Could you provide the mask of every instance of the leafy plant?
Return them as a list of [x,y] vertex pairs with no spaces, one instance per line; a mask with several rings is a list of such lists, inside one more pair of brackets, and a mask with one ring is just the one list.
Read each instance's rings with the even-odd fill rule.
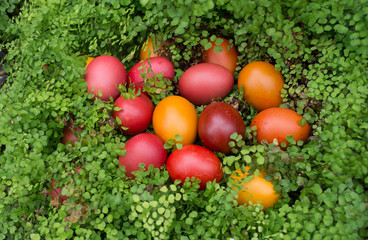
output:
[[[20,1],[15,0],[0,2],[0,47],[6,54],[5,71],[9,76],[0,93],[0,239],[241,239],[364,239],[368,236],[366,224],[368,220],[367,207],[368,160],[367,146],[368,54],[367,1],[318,1],[223,0],[179,1],[114,0],[94,1],[38,0]],[[114,106],[112,102],[92,101],[83,78],[87,56],[112,55],[118,57],[128,69],[138,62],[140,45],[152,34],[170,43],[163,49],[176,68],[176,77],[167,92],[154,96],[155,103],[168,95],[179,94],[175,86],[182,73],[191,66],[201,61],[201,45],[207,46],[209,38],[224,37],[233,41],[239,52],[239,71],[250,61],[261,60],[273,63],[285,78],[283,106],[298,111],[312,127],[312,134],[302,147],[288,139],[293,146],[284,151],[275,144],[257,145],[248,126],[246,137],[232,136],[239,148],[227,156],[217,153],[223,163],[224,177],[220,183],[209,182],[205,191],[198,191],[198,183],[187,181],[182,187],[176,182],[171,182],[165,169],[140,170],[135,180],[129,180],[118,166],[118,156],[125,154],[124,145],[129,138],[119,132],[111,115]],[[281,195],[274,208],[262,211],[260,205],[238,206],[234,198],[237,192],[228,185],[229,174],[247,164],[255,174],[260,167],[268,172],[267,178]],[[241,114],[247,126],[257,112],[243,100],[235,86],[225,101],[234,106]],[[69,122],[84,127],[80,140],[74,147],[60,143],[64,126]],[[69,200],[64,204],[52,204],[50,193],[50,180],[59,181],[58,186]],[[172,141],[166,144],[168,151],[180,147]],[[152,82],[144,87],[153,95]],[[164,84],[158,75],[158,90]],[[123,94],[130,95],[129,89],[122,88]],[[203,106],[198,106],[197,113],[203,111]],[[81,169],[79,174],[74,174],[77,167]]]

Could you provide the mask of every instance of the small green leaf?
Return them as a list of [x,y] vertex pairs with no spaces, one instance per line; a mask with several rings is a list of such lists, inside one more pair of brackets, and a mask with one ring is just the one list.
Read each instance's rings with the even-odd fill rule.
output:
[[30,236],[31,240],[40,240],[41,239],[39,234],[31,234]]
[[218,227],[218,225],[219,227],[221,223],[221,219],[217,218],[218,219],[215,219],[214,223],[213,221],[214,226]]
[[257,163],[260,165],[264,164],[265,160],[265,158],[261,155],[257,157]]
[[276,29],[274,28],[269,28],[266,30],[266,34],[272,37],[276,32]]
[[316,229],[314,224],[312,223],[307,223],[305,226],[305,228],[308,232],[313,233],[315,230]]
[[105,229],[106,223],[104,222],[102,222],[98,224],[97,228],[102,231],[103,230]]
[[299,122],[299,125],[303,127],[307,122],[307,120],[303,117],[302,117]]
[[90,199],[91,197],[91,196],[89,192],[85,192],[83,195],[84,198],[86,199]]
[[81,153],[88,151],[88,147],[86,145],[84,148],[83,146],[80,150],[80,152],[83,152]]
[[157,208],[158,202],[156,201],[152,201],[151,200],[150,205],[155,208],[156,206]]
[[182,135],[178,134],[175,134],[174,139],[179,142],[182,141],[183,141],[183,139]]
[[175,196],[172,194],[171,193],[168,197],[168,202],[170,203],[174,203],[175,201]]
[[211,48],[212,47],[212,43],[211,42],[207,42],[204,47],[205,50],[207,50]]
[[236,140],[239,134],[236,132],[235,132],[230,135],[230,139],[235,140]]
[[322,190],[322,189],[319,184],[314,184],[312,188],[313,192],[317,195],[321,195],[323,191]]
[[161,215],[165,212],[165,208],[161,207],[157,209],[157,212]]
[[326,215],[323,217],[323,221],[326,226],[331,226],[333,223],[333,217],[330,215]]
[[204,47],[207,45],[208,41],[207,39],[202,39],[200,42],[200,44]]
[[189,215],[189,217],[194,218],[196,218],[198,216],[198,212],[194,211],[192,211]]
[[214,48],[214,52],[217,53],[221,52],[222,50],[223,52],[223,47],[221,46],[215,46]]
[[293,135],[289,135],[284,138],[292,145],[295,145],[296,141],[295,143],[294,136]]
[[143,202],[142,205],[145,209],[148,209],[150,206],[151,205],[147,202]]
[[108,207],[106,206],[104,206],[102,210],[102,213],[107,214],[108,212]]
[[165,186],[162,186],[160,189],[161,192],[166,193],[168,190],[169,189]]
[[111,132],[113,129],[109,124],[106,124],[106,132]]
[[141,5],[144,6],[148,4],[149,0],[140,0]]
[[143,212],[143,210],[144,210],[142,206],[139,205],[136,207],[136,211],[139,212]]
[[134,202],[139,202],[140,200],[140,199],[139,195],[135,194],[132,196],[132,198]]
[[170,187],[170,190],[174,192],[177,191],[177,186],[173,184],[172,184],[168,187]]
[[120,118],[118,117],[117,116],[116,121],[119,126],[122,125],[122,122]]
[[193,223],[193,219],[191,218],[187,218],[186,217],[185,222],[187,225],[192,225]]
[[244,155],[243,158],[244,161],[248,164],[252,162],[252,160],[250,156],[248,155]]
[[109,214],[106,218],[106,220],[109,224],[110,223],[112,222],[114,218],[113,219],[113,215]]
[[221,38],[217,38],[215,41],[215,45],[221,45],[222,44],[224,40]]

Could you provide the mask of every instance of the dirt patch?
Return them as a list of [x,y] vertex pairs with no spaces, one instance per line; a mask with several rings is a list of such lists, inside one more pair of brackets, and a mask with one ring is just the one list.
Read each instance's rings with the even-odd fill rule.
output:
[[3,67],[5,55],[3,52],[3,51],[0,50],[0,89],[1,89],[3,85],[4,85],[7,80],[8,76],[4,70]]

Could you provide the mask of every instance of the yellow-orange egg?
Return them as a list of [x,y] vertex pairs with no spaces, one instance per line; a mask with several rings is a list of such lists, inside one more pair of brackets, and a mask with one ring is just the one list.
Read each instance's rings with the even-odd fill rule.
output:
[[197,127],[198,117],[195,108],[191,102],[184,98],[180,96],[169,96],[160,101],[154,109],[152,121],[155,134],[161,138],[165,142],[170,139],[174,139],[176,134],[182,135],[183,140],[178,142],[184,145],[192,144],[196,140],[197,132]]
[[[203,59],[205,63],[212,63],[224,66],[226,68],[233,74],[235,73],[236,65],[237,67],[238,57],[238,53],[234,45],[230,44],[230,43],[227,39],[223,38],[218,38],[222,40],[221,44],[217,45],[216,46],[216,41],[210,42],[212,43],[212,47],[207,50],[203,50]],[[216,47],[222,47],[222,50],[218,52],[214,51]]]
[[163,50],[163,48],[160,44],[160,41],[157,39],[154,40],[156,41],[152,41],[152,38],[149,38],[145,41],[140,50],[140,60],[144,60],[151,57],[158,57],[160,56],[157,51],[158,50],[160,49]]
[[84,67],[88,68],[87,67],[94,58],[92,57],[88,57],[86,61],[86,66]]
[[[260,203],[264,208],[264,210],[275,205],[280,195],[274,191],[274,185],[263,177],[263,171],[260,171],[259,176],[254,175],[254,178],[248,182],[241,182],[243,178],[249,175],[248,170],[249,172],[250,167],[246,165],[246,172],[244,173],[240,170],[235,171],[236,174],[232,174],[230,177],[235,185],[242,185],[241,191],[238,191],[238,198],[236,199],[240,205],[244,204],[248,204],[250,200],[253,204]],[[234,190],[236,188],[233,186]]]

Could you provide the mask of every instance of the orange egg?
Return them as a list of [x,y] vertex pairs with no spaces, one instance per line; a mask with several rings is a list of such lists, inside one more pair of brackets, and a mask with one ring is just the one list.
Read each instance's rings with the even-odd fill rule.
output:
[[238,191],[238,197],[236,199],[240,205],[244,204],[248,205],[250,200],[254,204],[258,203],[262,205],[264,210],[275,205],[280,195],[274,191],[274,185],[263,177],[263,171],[260,171],[259,176],[254,175],[254,178],[248,182],[241,182],[245,177],[249,175],[248,170],[249,172],[250,167],[246,165],[246,172],[244,173],[240,170],[235,170],[236,176],[234,173],[230,176],[234,181],[232,182],[236,185],[232,187],[236,190],[235,186],[243,185],[240,191]]
[[194,106],[186,99],[180,96],[169,96],[160,101],[154,109],[152,121],[155,134],[161,138],[165,142],[170,139],[174,139],[175,135],[178,134],[182,136],[183,140],[178,142],[184,145],[192,144],[196,140],[197,132],[197,125],[198,117]]
[[256,110],[261,111],[265,109],[273,107],[277,107],[283,103],[283,100],[281,96],[281,91],[283,88],[284,83],[284,79],[280,72],[276,70],[272,64],[266,62],[259,61],[250,63],[244,67],[241,71],[239,75],[238,81],[238,85],[239,91],[243,88],[244,92],[243,97],[249,105],[253,106]]
[[86,61],[86,66],[84,67],[88,68],[87,67],[94,58],[92,57],[88,57]]
[[157,53],[158,48],[159,49],[163,50],[163,48],[160,44],[160,40],[156,39],[154,40],[156,41],[152,41],[152,38],[148,38],[144,44],[142,46],[140,50],[140,60],[144,60],[151,57],[157,57],[161,56]]
[[[230,43],[227,39],[219,37],[223,40],[221,44],[217,45],[215,43],[216,41],[212,42],[212,47],[207,50],[203,50],[203,59],[205,63],[212,63],[224,66],[226,68],[233,74],[235,73],[235,69],[237,65],[238,59],[238,53],[234,45],[230,44]],[[215,52],[215,47],[222,47],[222,50],[219,52]]]
[[[270,108],[262,111],[255,116],[251,123],[250,127],[257,126],[256,134],[257,133],[256,137],[259,144],[265,139],[268,143],[272,143],[276,138],[279,145],[284,149],[288,146],[288,142],[286,139],[287,136],[293,136],[296,142],[301,141],[305,142],[308,138],[310,133],[310,128],[308,122],[303,126],[299,125],[302,116],[298,114],[293,110],[282,108],[276,107],[274,108]],[[282,147],[281,143],[286,143],[286,147]]]

